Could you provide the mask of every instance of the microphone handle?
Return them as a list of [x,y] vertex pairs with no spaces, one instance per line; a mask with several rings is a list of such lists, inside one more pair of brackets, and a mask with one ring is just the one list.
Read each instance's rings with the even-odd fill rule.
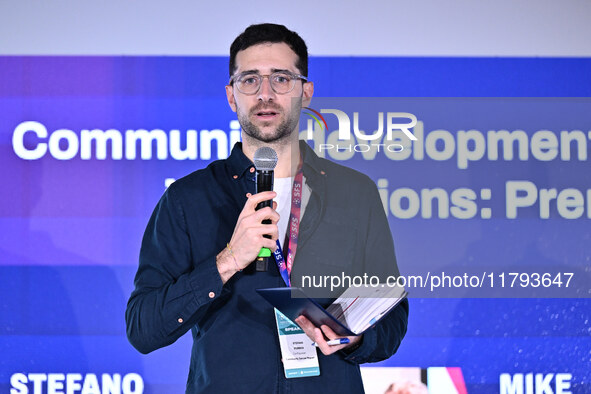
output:
[[[265,171],[257,170],[256,175],[256,193],[273,190],[273,178],[274,176],[273,171]],[[256,271],[267,271],[268,264],[271,260],[271,250],[267,248],[262,248],[256,259]],[[256,211],[265,207],[272,207],[273,200],[268,200],[258,203],[255,209]],[[269,219],[266,219],[261,223],[266,224],[270,224],[273,222]],[[267,238],[271,238],[271,235],[263,235]]]

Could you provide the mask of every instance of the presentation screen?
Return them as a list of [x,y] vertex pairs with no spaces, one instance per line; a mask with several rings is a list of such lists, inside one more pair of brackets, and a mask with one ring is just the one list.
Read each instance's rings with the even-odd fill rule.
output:
[[[398,352],[387,361],[362,366],[373,382],[368,392],[385,392],[405,367],[432,390],[437,382],[448,379],[459,393],[589,392],[591,388],[591,175],[591,80],[589,59],[312,57],[309,77],[315,84],[315,97],[300,117],[300,136],[321,156],[364,173],[376,183],[392,233],[400,275],[397,279],[409,292],[410,310],[408,332]],[[192,343],[188,334],[168,347],[143,356],[126,339],[124,313],[133,285],[143,231],[158,200],[172,182],[227,156],[240,137],[240,126],[226,99],[227,57],[41,57],[0,57],[0,391],[13,393],[80,392],[163,393],[184,392]],[[368,279],[339,277],[324,283],[359,281]],[[385,386],[375,383],[378,372]]]

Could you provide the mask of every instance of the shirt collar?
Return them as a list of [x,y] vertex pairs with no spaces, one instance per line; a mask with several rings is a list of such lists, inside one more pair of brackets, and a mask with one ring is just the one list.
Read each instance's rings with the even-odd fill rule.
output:
[[[237,142],[234,146],[228,159],[229,167],[232,173],[241,177],[250,172],[250,168],[254,168],[254,165],[250,159],[242,152],[242,142]],[[309,177],[309,170],[315,173],[324,175],[324,172],[321,160],[312,149],[304,140],[300,140],[300,151],[303,157],[303,163],[305,176]]]
[[237,142],[234,146],[229,157],[228,156],[227,162],[229,166],[231,172],[236,175],[240,178],[246,174],[251,173],[250,168],[254,168],[254,165],[250,159],[243,153],[242,148],[242,142]]
[[300,146],[300,150],[302,157],[303,155],[303,160],[304,172],[308,172],[305,170],[307,169],[311,170],[318,174],[318,173],[324,175],[323,164],[321,160],[309,145],[303,140],[299,140]]

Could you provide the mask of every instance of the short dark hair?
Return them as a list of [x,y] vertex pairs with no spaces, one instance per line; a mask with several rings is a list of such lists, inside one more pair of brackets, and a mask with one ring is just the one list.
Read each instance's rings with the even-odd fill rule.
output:
[[308,76],[308,52],[307,47],[303,39],[295,32],[288,29],[283,25],[265,23],[250,26],[234,40],[230,48],[229,74],[230,78],[234,74],[236,66],[235,63],[237,53],[252,46],[263,43],[285,43],[293,50],[298,57],[298,61],[296,62],[296,66],[302,75]]

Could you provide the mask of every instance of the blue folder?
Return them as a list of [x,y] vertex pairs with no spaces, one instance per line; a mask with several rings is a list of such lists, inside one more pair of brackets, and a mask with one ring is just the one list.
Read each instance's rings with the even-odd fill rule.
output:
[[356,335],[329,313],[314,299],[308,298],[300,288],[292,287],[275,288],[256,289],[257,292],[293,322],[298,316],[303,315],[314,324],[318,327],[322,325],[328,325],[338,336],[352,336]]

